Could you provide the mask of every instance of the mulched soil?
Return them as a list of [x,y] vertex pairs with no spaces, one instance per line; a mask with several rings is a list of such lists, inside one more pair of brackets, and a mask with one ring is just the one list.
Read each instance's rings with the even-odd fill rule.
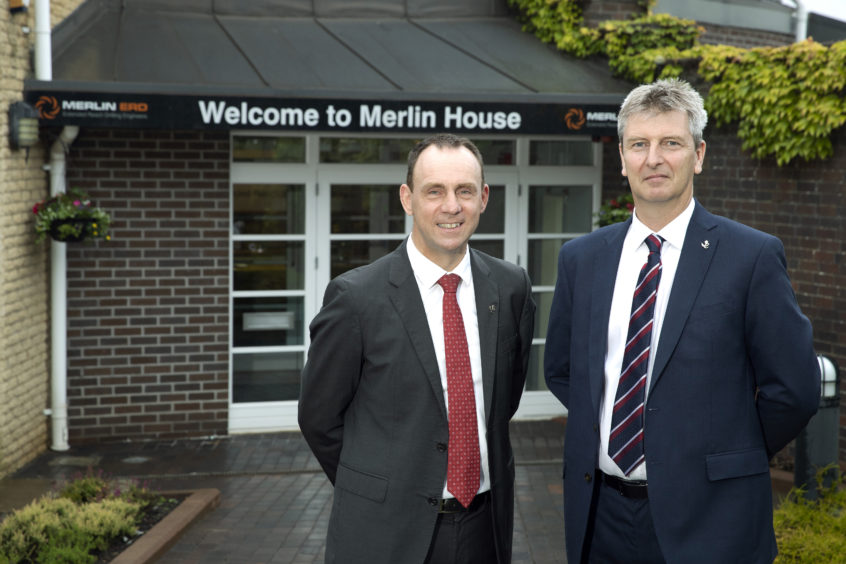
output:
[[155,504],[147,508],[137,524],[138,534],[133,537],[121,537],[114,539],[106,550],[93,554],[98,557],[95,564],[106,564],[110,562],[147,532],[180,504],[184,499],[188,497],[187,494],[176,494],[163,497],[161,502]]

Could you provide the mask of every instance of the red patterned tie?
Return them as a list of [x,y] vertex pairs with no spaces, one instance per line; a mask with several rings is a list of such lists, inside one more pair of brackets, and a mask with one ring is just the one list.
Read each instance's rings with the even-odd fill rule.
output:
[[464,507],[468,508],[480,486],[480,457],[475,399],[467,341],[462,316],[457,302],[456,293],[461,278],[454,274],[446,274],[438,282],[444,289],[443,306],[443,323],[446,360],[449,432],[447,488]]

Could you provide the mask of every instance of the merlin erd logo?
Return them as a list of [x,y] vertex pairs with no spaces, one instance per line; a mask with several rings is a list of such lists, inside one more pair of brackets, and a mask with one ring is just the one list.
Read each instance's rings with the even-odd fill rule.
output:
[[578,130],[582,128],[586,122],[584,111],[578,108],[572,108],[565,114],[564,120],[568,128],[572,130]]
[[59,113],[60,107],[56,97],[43,95],[36,101],[35,106],[38,110],[41,118],[48,119],[54,119]]

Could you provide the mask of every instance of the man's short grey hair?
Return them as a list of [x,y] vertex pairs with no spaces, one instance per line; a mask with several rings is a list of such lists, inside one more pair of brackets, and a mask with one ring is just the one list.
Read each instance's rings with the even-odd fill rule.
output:
[[688,117],[689,127],[696,146],[703,140],[703,131],[707,123],[707,115],[702,97],[688,82],[675,78],[659,80],[650,84],[639,86],[629,93],[622,104],[618,116],[617,125],[620,142],[622,142],[624,130],[629,119],[632,115],[643,113],[662,113],[670,111],[680,111],[686,113]]

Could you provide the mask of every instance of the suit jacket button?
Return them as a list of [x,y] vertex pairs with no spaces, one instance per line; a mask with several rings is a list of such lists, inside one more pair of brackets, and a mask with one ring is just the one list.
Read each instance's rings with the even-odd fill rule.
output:
[[584,476],[585,481],[589,483],[592,479],[592,477],[590,473],[586,473]]
[[437,443],[437,447],[436,447],[439,452],[446,452],[447,450],[447,445],[443,443]]
[[439,504],[439,500],[437,498],[433,497],[429,497],[427,501],[428,501],[429,505],[433,506],[437,506]]
[[598,425],[596,424],[593,425],[593,430],[594,432],[598,432]]

